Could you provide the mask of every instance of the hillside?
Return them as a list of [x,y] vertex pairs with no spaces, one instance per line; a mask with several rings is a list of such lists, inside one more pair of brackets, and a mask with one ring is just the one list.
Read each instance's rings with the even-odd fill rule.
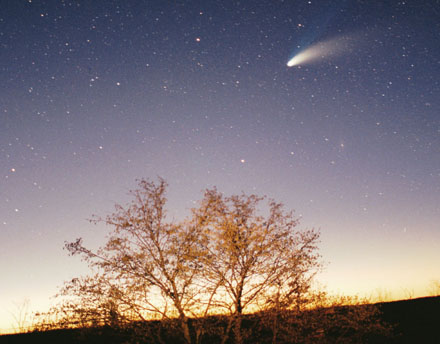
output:
[[[396,338],[389,340],[379,340],[375,343],[423,343],[427,344],[432,343],[440,343],[440,333],[439,329],[440,315],[440,296],[434,297],[426,297],[414,299],[389,302],[384,302],[376,304],[381,308],[383,320],[395,326]],[[109,328],[101,328],[86,331],[82,330],[56,330],[45,332],[39,332],[0,336],[0,344],[16,344],[41,342],[48,343],[62,343],[66,344],[75,343],[122,343],[127,341],[131,337],[127,332],[117,332]],[[258,343],[256,337],[253,342]]]
[[408,300],[380,303],[379,304],[383,313],[382,318],[389,323],[397,325],[396,330],[401,333],[401,336],[393,342],[398,343],[440,343],[440,332],[439,328],[440,320],[440,295],[433,297],[426,297]]

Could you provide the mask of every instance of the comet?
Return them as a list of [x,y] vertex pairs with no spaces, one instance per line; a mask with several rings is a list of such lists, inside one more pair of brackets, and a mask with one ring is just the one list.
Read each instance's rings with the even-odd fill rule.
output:
[[318,42],[306,48],[298,53],[294,56],[287,62],[287,66],[290,67],[309,64],[314,63],[318,61],[338,56],[342,54],[348,49],[346,43],[351,39],[348,37],[341,36],[330,39],[326,41]]

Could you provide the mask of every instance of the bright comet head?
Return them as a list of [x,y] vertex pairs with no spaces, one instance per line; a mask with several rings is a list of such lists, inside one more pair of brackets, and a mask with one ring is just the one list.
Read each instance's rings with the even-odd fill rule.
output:
[[288,61],[287,65],[288,67],[292,67],[303,63],[308,61],[308,57],[307,50],[304,51],[294,56],[293,58]]
[[323,58],[330,54],[336,52],[334,44],[333,46],[334,41],[328,41],[326,42],[318,43],[313,45],[297,54],[293,58],[288,61],[287,66],[290,67],[302,64],[308,64],[313,62],[319,59],[319,58]]

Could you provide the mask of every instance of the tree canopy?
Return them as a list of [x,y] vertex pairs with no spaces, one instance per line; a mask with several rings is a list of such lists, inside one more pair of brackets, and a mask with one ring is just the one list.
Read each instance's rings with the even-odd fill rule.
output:
[[[167,184],[162,178],[155,182],[142,179],[134,190],[130,191],[131,201],[125,205],[116,204],[114,212],[104,217],[94,217],[92,222],[106,224],[111,229],[105,245],[94,251],[85,247],[81,238],[64,245],[71,255],[80,255],[89,265],[92,271],[91,275],[67,281],[59,294],[63,301],[55,309],[58,315],[58,321],[66,326],[90,326],[106,324],[116,326],[154,319],[175,324],[185,343],[197,343],[211,330],[215,331],[222,343],[231,342],[240,343],[244,342],[243,316],[248,313],[265,314],[265,321],[270,318],[270,330],[273,334],[273,343],[282,329],[278,320],[303,309],[304,304],[310,303],[310,289],[312,279],[321,266],[318,251],[319,232],[312,229],[298,229],[298,219],[280,203],[266,197],[245,194],[225,196],[215,188],[206,190],[202,199],[185,220],[179,222],[168,220],[166,208],[166,196]],[[223,320],[222,325],[214,328],[206,320],[210,315]]]

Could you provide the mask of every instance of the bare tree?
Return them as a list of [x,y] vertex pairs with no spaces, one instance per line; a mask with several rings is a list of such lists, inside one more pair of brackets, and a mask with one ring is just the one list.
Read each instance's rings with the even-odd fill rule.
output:
[[[80,314],[87,314],[96,319],[96,314],[106,314],[104,321],[113,324],[120,320],[144,320],[158,315],[161,319],[177,317],[185,343],[191,343],[191,335],[187,315],[196,313],[195,297],[201,293],[201,286],[195,283],[201,273],[197,262],[203,254],[199,244],[199,234],[195,228],[184,223],[176,224],[166,221],[165,202],[166,181],[160,179],[158,183],[140,180],[137,189],[130,192],[134,200],[127,206],[116,205],[116,211],[104,218],[96,217],[92,222],[103,222],[113,228],[106,245],[94,252],[84,247],[81,239],[66,244],[66,248],[73,255],[79,254],[89,263],[90,267],[98,272],[95,276],[83,279],[75,279],[67,283],[62,291],[63,295],[75,295],[79,297],[84,307],[73,309],[79,305],[72,305],[71,310],[75,310]],[[95,312],[90,311],[93,304]]]
[[[259,299],[264,298],[266,302],[281,303],[303,294],[308,288],[311,278],[320,266],[319,256],[316,252],[319,233],[313,230],[297,231],[298,220],[293,217],[293,213],[284,211],[283,205],[270,199],[264,210],[263,197],[245,195],[225,197],[215,189],[206,191],[199,208],[193,210],[195,227],[203,234],[203,249],[206,253],[202,257],[206,283],[217,287],[214,304],[229,312],[230,318],[222,339],[223,344],[227,341],[232,331],[236,343],[243,343],[242,316],[245,311],[256,311]],[[260,215],[265,209],[268,214]]]
[[432,280],[428,289],[429,292],[431,296],[440,296],[440,280]]
[[[160,178],[157,183],[141,179],[136,189],[130,192],[132,199],[126,206],[116,205],[115,211],[106,217],[94,217],[92,222],[107,224],[111,229],[106,244],[95,251],[86,248],[81,239],[64,245],[71,255],[80,255],[88,264],[92,271],[91,275],[66,282],[59,294],[63,301],[52,310],[57,322],[63,327],[82,327],[101,325],[124,326],[152,319],[161,320],[161,324],[178,324],[178,328],[185,343],[201,343],[204,335],[220,337],[222,343],[233,341],[239,344],[243,343],[247,334],[242,323],[245,313],[256,312],[261,309],[272,311],[273,342],[277,342],[277,334],[286,311],[302,311],[309,300],[307,296],[312,279],[321,266],[317,247],[319,233],[313,230],[299,230],[297,219],[278,202],[254,195],[234,195],[227,198],[215,189],[207,189],[199,205],[193,209],[189,219],[177,223],[168,221],[165,208],[167,183]],[[164,342],[160,330],[154,337],[160,342]]]
[[29,310],[30,300],[26,298],[19,302],[14,302],[15,309],[14,312],[10,312],[15,322],[15,326],[16,332],[21,333],[25,332],[27,329],[28,323],[30,319],[30,314]]
[[322,291],[309,290],[303,297],[308,302],[301,302],[301,306],[287,307],[287,303],[278,308],[273,307],[262,308],[259,319],[261,325],[259,328],[271,333],[271,339],[267,335],[263,343],[301,343],[305,344],[318,343],[356,343],[375,342],[375,338],[380,338],[381,343],[385,338],[389,339],[393,334],[393,328],[382,320],[380,316],[380,310],[378,306],[371,304],[369,300],[356,297],[338,296],[331,296]]

